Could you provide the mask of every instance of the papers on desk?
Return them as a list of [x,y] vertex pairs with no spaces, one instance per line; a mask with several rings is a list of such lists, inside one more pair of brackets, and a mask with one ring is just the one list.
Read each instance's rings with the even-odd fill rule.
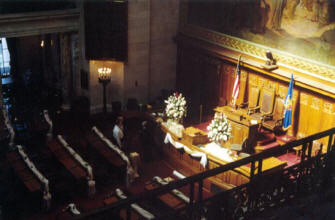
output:
[[220,146],[217,144],[213,142],[212,142],[208,144],[203,148],[202,149],[208,153],[224,161],[229,162],[233,162],[234,160],[229,154],[229,150]]

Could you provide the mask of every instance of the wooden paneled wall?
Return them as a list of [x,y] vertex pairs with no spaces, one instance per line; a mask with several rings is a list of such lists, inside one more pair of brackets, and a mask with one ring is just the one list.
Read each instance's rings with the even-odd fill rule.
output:
[[[185,46],[180,44],[178,50],[177,87],[178,90],[183,92],[187,98],[190,116],[188,117],[198,117],[199,113],[199,105],[204,105],[204,114],[214,114],[210,111],[213,107],[224,105],[230,102],[235,77],[236,63],[231,62],[227,59],[222,58],[222,56],[217,56],[212,51],[189,46]],[[293,123],[291,127],[288,131],[288,134],[301,137],[305,136],[334,127],[335,123],[335,101],[334,99],[310,90],[295,85],[293,93]],[[277,95],[285,99],[289,82],[289,80],[284,81],[274,76],[268,76],[259,71],[245,67],[242,61],[241,66],[241,85],[238,103],[247,101],[249,85],[256,85],[261,89],[264,87],[274,88]]]
[[207,114],[211,113],[213,108],[218,105],[220,96],[220,84],[217,83],[220,81],[221,71],[221,61],[213,57],[209,57],[202,54],[200,54],[193,50],[186,51],[184,50],[179,50],[178,58],[178,72],[181,74],[177,74],[177,85],[178,91],[182,92],[186,97],[188,105],[188,115],[191,117],[199,117],[200,105],[203,105],[203,113]]

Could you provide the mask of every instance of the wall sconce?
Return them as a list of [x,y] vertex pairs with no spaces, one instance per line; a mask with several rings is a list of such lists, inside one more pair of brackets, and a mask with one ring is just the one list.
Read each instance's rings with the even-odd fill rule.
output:
[[106,102],[106,86],[111,80],[111,75],[112,69],[107,67],[101,67],[103,68],[98,68],[98,74],[99,82],[102,83],[103,87],[103,113],[105,114],[107,113]]

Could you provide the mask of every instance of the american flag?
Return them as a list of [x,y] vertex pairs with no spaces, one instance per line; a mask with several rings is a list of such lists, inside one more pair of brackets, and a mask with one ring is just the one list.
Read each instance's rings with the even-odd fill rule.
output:
[[237,65],[236,72],[236,76],[233,89],[232,98],[233,105],[235,105],[237,99],[239,94],[240,82],[240,60],[239,58]]

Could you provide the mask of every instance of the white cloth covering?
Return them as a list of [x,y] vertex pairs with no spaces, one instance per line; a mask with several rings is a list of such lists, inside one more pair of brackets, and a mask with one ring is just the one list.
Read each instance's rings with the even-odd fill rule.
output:
[[[141,207],[138,204],[134,203],[130,205],[132,206],[131,207],[138,213],[143,217],[146,219],[154,219],[155,217],[154,215]],[[117,188],[115,191],[117,196],[121,199],[126,199],[127,197],[122,191],[121,189]]]
[[[173,194],[184,201],[184,202],[189,203],[190,201],[189,197],[188,197],[180,191],[176,189],[173,189],[172,192]],[[167,185],[168,183],[168,182],[164,180],[160,177],[159,176],[155,176],[154,178],[153,176],[153,180],[162,185]]]
[[42,173],[36,168],[33,162],[32,162],[24,151],[22,146],[21,145],[17,145],[18,153],[20,154],[27,166],[39,180],[43,185],[43,198],[45,201],[46,207],[47,209],[50,208],[51,195],[49,189],[49,183],[48,179],[44,177]]
[[116,146],[107,138],[101,133],[97,127],[93,126],[92,129],[101,139],[103,141],[107,144],[108,147],[114,151],[126,162],[127,166],[127,184],[132,182],[135,178],[139,176],[139,174],[135,172],[131,164],[129,159],[123,151]]
[[182,179],[186,178],[184,175],[179,172],[175,170],[173,171],[173,175],[180,179]]
[[86,176],[88,187],[88,196],[90,197],[94,195],[96,191],[95,186],[95,182],[93,179],[93,174],[92,167],[84,160],[83,160],[81,156],[75,152],[63,138],[61,135],[58,135],[57,137],[59,141],[62,145],[73,157],[86,171],[87,176]]
[[210,143],[205,145],[206,146],[202,149],[205,151],[210,154],[214,155],[220,159],[227,162],[233,162],[234,160],[229,154],[229,150],[220,146],[213,142]]
[[63,208],[63,212],[69,210],[72,214],[77,215],[81,214],[79,210],[77,209],[75,204],[74,203],[70,203],[64,210]]
[[9,120],[5,109],[3,109],[3,113],[4,119],[5,124],[10,134],[10,138],[9,145],[12,146],[14,145],[15,132]]
[[92,167],[84,160],[83,160],[81,156],[75,152],[63,138],[61,135],[58,135],[57,137],[59,141],[62,145],[73,157],[86,171],[87,173],[87,179],[89,180],[93,180],[93,176]]
[[179,142],[173,140],[173,139],[170,133],[167,133],[165,139],[164,138],[164,143],[166,144],[170,143],[171,144],[177,149],[184,149],[184,151],[194,157],[201,158],[200,160],[200,164],[205,168],[207,164],[207,155],[205,153],[196,151],[192,151],[190,148],[183,144]]
[[185,130],[183,125],[174,121],[170,119],[168,119],[167,122],[162,122],[162,125],[165,127],[175,135],[180,138],[184,135],[182,133],[183,131],[184,130]]
[[52,120],[51,120],[49,115],[48,110],[44,110],[43,113],[45,119],[49,126],[49,129],[47,135],[48,139],[50,140],[52,139],[52,135],[53,125]]
[[113,136],[115,139],[120,149],[121,147],[122,149],[122,143],[121,139],[122,140],[124,136],[123,130],[117,125],[114,125],[113,130]]

